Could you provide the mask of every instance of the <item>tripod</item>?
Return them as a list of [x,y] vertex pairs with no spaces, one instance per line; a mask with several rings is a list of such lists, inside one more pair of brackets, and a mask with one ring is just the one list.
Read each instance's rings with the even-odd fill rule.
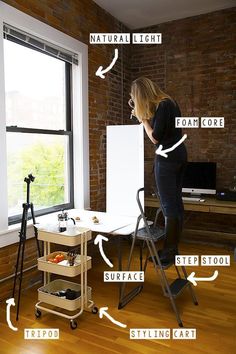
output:
[[[22,280],[23,276],[23,272],[24,254],[26,237],[27,229],[28,213],[30,208],[33,225],[37,224],[36,223],[34,213],[33,203],[30,203],[30,183],[34,181],[35,177],[30,174],[23,181],[27,183],[27,198],[26,203],[23,203],[22,208],[23,206],[23,210],[21,222],[21,228],[19,232],[19,238],[20,238],[19,242],[17,258],[15,269],[14,283],[12,297],[14,298],[16,287],[16,283],[18,274],[19,264],[20,263],[19,285],[18,294],[17,309],[16,320],[18,320],[19,316],[19,311],[21,292]],[[34,234],[37,246],[38,254],[39,258],[41,255],[38,238],[37,237],[37,230],[35,226],[34,227]]]

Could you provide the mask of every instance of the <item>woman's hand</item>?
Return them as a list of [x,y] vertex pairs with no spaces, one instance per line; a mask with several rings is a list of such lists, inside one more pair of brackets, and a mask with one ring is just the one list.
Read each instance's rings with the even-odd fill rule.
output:
[[153,135],[152,137],[153,130],[148,120],[143,120],[142,123],[147,134],[149,138],[152,142],[152,143],[156,145],[159,142],[155,139],[154,139]]

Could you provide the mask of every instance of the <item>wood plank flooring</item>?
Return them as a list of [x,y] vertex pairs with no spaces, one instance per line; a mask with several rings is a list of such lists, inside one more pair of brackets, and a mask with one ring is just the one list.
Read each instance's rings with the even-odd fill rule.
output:
[[[47,313],[43,313],[41,319],[35,319],[34,312],[34,306],[37,301],[37,289],[39,285],[26,291],[22,295],[20,318],[19,322],[15,321],[14,310],[11,311],[11,319],[14,326],[18,327],[17,333],[10,330],[6,322],[6,308],[5,301],[0,302],[0,354],[72,354],[76,353],[83,354],[154,354],[158,353],[165,354],[173,353],[178,354],[200,354],[204,353],[213,354],[232,354],[236,352],[236,265],[231,251],[221,248],[216,248],[204,245],[181,244],[181,254],[231,254],[231,267],[218,267],[219,277],[213,282],[201,282],[194,288],[200,305],[194,307],[187,289],[176,301],[185,327],[197,329],[197,340],[129,340],[129,328],[178,328],[177,323],[168,298],[164,297],[161,290],[160,280],[156,275],[152,263],[149,262],[143,291],[123,309],[117,310],[118,292],[116,283],[103,283],[103,270],[109,270],[99,254],[95,254],[93,261],[93,269],[88,272],[89,285],[93,287],[93,298],[99,308],[107,305],[109,314],[117,320],[128,325],[126,329],[116,326],[106,318],[99,319],[99,316],[84,312],[82,316],[78,318],[78,329],[70,330],[69,321]],[[23,340],[23,334],[24,328],[60,328],[60,340]],[[193,270],[200,277],[210,277],[213,273],[215,267],[187,267],[189,275]],[[116,270],[116,247],[112,245],[104,251],[112,260]],[[167,271],[168,279],[175,279],[176,275],[174,267]],[[135,256],[136,261],[133,269],[137,268],[138,252],[137,248]],[[124,241],[126,253],[128,252],[128,244]]]

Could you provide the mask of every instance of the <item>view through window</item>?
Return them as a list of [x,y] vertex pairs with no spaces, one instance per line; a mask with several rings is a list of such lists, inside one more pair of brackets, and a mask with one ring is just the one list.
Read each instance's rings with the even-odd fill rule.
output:
[[72,206],[73,202],[72,185],[71,181],[72,175],[72,140],[70,106],[70,76],[71,64],[65,62],[34,49],[4,38],[5,85],[6,107],[8,178],[8,208],[10,221],[16,221],[22,212],[22,203],[26,201],[26,183],[24,183],[24,177],[31,173],[36,177],[31,187],[31,202],[33,202],[35,211],[39,211],[57,210],[67,206]]

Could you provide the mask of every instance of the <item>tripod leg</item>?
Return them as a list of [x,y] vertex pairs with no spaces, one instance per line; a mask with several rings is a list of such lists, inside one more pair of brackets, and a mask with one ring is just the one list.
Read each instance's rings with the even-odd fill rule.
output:
[[[34,226],[34,232],[36,242],[38,253],[38,257],[41,257],[41,253],[38,237],[38,232],[36,227]],[[34,225],[36,224],[35,216],[34,214],[34,210],[33,203],[30,203],[31,214],[33,222]]]
[[20,239],[18,247],[17,261],[15,267],[14,285],[13,286],[12,298],[14,298],[15,294],[15,291],[17,278],[19,263],[20,256],[22,243]]
[[28,216],[28,206],[26,203],[24,206],[24,211],[23,215],[24,217],[22,221],[22,231],[21,236],[22,240],[22,250],[21,257],[20,274],[20,278],[18,294],[17,310],[16,319],[18,322],[19,314],[19,310],[21,293],[21,289],[23,274],[24,253],[25,247],[26,236],[26,232]]
[[19,233],[19,239],[20,237],[18,248],[17,261],[15,267],[15,271],[14,282],[12,295],[13,299],[15,295],[15,291],[16,285],[17,277],[19,265],[20,256],[22,247],[23,245],[22,240],[23,242],[24,225],[25,219],[26,209],[23,205],[23,212],[21,224],[21,229]]

